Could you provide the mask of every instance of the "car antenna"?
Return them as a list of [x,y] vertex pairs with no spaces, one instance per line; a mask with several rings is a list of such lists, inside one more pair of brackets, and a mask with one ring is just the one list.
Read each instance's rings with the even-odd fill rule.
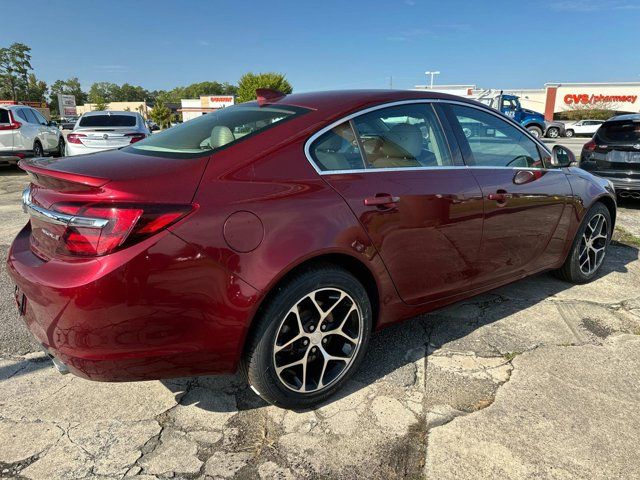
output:
[[286,94],[280,91],[274,89],[264,88],[255,89],[256,95],[259,106],[263,106],[264,104],[269,103],[276,100],[286,96]]

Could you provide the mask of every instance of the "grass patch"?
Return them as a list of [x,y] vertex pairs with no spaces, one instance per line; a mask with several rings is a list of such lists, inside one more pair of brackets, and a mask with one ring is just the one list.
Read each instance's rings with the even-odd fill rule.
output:
[[612,238],[615,241],[619,243],[624,244],[629,246],[640,247],[640,237],[634,235],[623,228],[616,225]]
[[503,354],[503,358],[510,362],[511,361],[517,356],[521,354],[523,352],[510,352]]

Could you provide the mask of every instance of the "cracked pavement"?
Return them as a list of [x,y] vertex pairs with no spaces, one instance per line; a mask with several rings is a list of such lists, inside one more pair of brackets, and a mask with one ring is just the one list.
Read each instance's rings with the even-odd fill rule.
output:
[[[4,267],[0,276],[0,478],[59,479],[183,478],[187,479],[402,478],[640,478],[640,459],[637,454],[640,425],[640,267],[638,247],[612,244],[600,278],[587,285],[571,286],[549,275],[539,275],[397,325],[375,335],[363,365],[339,396],[315,410],[294,412],[266,405],[237,376],[188,378],[134,383],[96,383],[56,372],[18,320]],[[25,176],[0,171],[0,256],[3,263],[9,241],[25,221],[18,202]],[[626,202],[620,220],[632,232],[640,222],[640,202]]]

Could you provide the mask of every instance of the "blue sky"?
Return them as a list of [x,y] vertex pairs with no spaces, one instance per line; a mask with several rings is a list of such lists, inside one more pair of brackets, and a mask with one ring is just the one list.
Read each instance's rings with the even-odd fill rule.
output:
[[540,87],[544,82],[611,81],[640,81],[640,0],[528,0],[460,1],[402,0],[236,1],[121,1],[0,0],[0,47],[18,41],[31,45],[35,73],[48,82],[77,75],[85,87],[96,81],[127,82],[151,89],[166,89],[205,80],[236,82],[244,71],[283,71],[297,91],[343,88],[387,88],[392,75],[394,88],[408,88],[425,81],[424,70],[440,70],[439,83],[474,83],[482,87],[511,88]]

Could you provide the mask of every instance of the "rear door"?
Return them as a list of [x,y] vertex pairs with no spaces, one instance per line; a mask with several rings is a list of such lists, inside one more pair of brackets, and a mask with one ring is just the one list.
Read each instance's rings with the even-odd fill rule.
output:
[[464,167],[457,147],[449,148],[444,127],[431,103],[416,103],[381,108],[355,117],[327,131],[312,144],[310,152],[324,179],[340,193],[360,221],[385,264],[402,299],[409,304],[418,304],[456,293],[468,288],[475,274],[482,229],[482,196],[476,180],[468,169]]
[[14,142],[13,138],[15,130],[12,127],[11,116],[8,109],[0,108],[0,151],[8,151],[13,150]]
[[[475,107],[451,104],[446,107],[461,147],[466,162],[481,188],[484,200],[484,221],[482,242],[479,257],[479,274],[476,280],[478,286],[493,284],[539,269],[559,259],[565,242],[563,230],[558,226],[566,223],[569,210],[567,206],[572,198],[572,190],[563,170],[549,168],[547,154],[522,130],[497,114]],[[474,125],[471,136],[465,135],[461,125]]]
[[28,108],[18,108],[12,110],[12,113],[18,121],[22,123],[22,125],[19,129],[15,131],[14,140],[14,146],[16,150],[24,150],[28,151],[32,150],[36,139],[40,139],[39,134],[40,128],[36,118],[29,110]]

